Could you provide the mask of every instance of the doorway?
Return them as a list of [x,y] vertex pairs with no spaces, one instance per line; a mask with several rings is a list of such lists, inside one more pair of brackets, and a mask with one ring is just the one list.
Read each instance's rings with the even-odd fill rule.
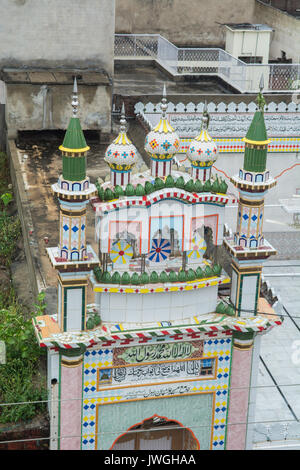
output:
[[191,430],[182,426],[179,422],[171,420],[155,415],[154,416],[143,421],[131,427],[115,441],[111,449],[116,450],[199,450],[200,446],[198,441],[195,437]]

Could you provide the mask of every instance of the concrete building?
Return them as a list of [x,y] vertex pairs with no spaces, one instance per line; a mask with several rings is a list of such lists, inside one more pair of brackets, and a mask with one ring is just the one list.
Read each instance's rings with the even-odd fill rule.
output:
[[81,100],[85,105],[85,115],[81,116],[83,129],[97,129],[104,133],[111,132],[110,117],[114,63],[114,37],[115,9],[114,0],[66,0],[62,2],[58,0],[2,0],[0,7],[0,59],[1,79],[6,83],[6,123],[10,137],[15,137],[18,130],[66,129],[68,123],[65,118],[63,111],[66,105],[66,97],[70,95],[73,78],[77,75],[78,82],[83,84],[80,88]]

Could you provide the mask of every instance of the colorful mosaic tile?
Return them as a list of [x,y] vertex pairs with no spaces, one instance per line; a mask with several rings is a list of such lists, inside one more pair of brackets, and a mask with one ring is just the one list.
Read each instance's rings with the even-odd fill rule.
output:
[[[226,439],[226,425],[228,402],[228,396],[231,361],[231,353],[232,339],[228,335],[208,338],[204,342],[203,357],[214,358],[217,360],[215,373],[214,377],[204,376],[199,380],[185,382],[180,380],[180,385],[186,386],[189,394],[195,394],[211,392],[214,393],[213,426],[211,441],[211,448],[214,450],[224,450]],[[105,390],[103,385],[101,391],[97,391],[97,369],[105,367],[109,368],[113,363],[113,353],[114,349],[110,347],[100,348],[86,351],[84,359],[84,380],[82,422],[82,450],[92,450],[96,448],[97,417],[96,408],[99,405],[120,402],[127,402],[126,394],[129,396],[127,387]],[[164,388],[164,384],[158,385],[154,383],[143,386],[143,389],[156,389],[155,396],[159,396],[159,390]],[[151,339],[150,344],[156,344],[158,339]],[[203,333],[196,338],[206,338]],[[162,338],[163,343],[171,339]],[[138,387],[134,387],[129,390],[138,390]],[[172,386],[177,386],[175,381]],[[188,394],[186,398],[188,401]]]

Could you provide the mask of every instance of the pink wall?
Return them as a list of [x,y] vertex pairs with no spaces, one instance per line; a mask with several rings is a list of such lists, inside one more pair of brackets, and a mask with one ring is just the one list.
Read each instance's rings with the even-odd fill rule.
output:
[[233,348],[232,364],[231,369],[231,382],[230,387],[229,410],[227,424],[228,424],[227,433],[227,439],[226,450],[241,450],[245,449],[246,442],[247,418],[248,411],[249,389],[251,373],[252,352],[252,348],[249,350],[240,350]]
[[60,432],[61,437],[60,446],[61,450],[80,450],[81,436],[81,410],[82,402],[81,404],[82,394],[82,363],[78,367],[64,367],[62,364],[61,371],[61,397]]

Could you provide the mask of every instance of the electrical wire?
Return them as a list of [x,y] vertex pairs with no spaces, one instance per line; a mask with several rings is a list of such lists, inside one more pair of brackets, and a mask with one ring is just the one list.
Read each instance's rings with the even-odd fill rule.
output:
[[[259,424],[264,424],[269,425],[272,423],[278,423],[287,424],[294,423],[296,420],[270,420],[268,421],[244,421],[231,423],[219,424],[207,424],[195,425],[194,423],[190,424],[186,424],[183,426],[164,426],[163,428],[139,429],[133,429],[125,430],[126,434],[140,433],[152,431],[173,430],[183,429],[188,428],[192,428],[193,430],[207,428],[211,429],[217,426],[223,426],[223,428],[227,428],[235,426],[253,426]],[[24,442],[46,440],[70,439],[73,438],[81,438],[85,435],[91,435],[95,436],[106,435],[111,435],[120,434],[124,433],[124,429],[115,429],[115,430],[99,432],[89,431],[85,432],[83,430],[82,434],[53,436],[39,438],[35,437],[31,439],[24,439],[5,441],[0,441],[0,444],[4,444],[16,442]]]
[[[43,400],[28,401],[20,402],[0,403],[0,407],[3,406],[7,406],[32,404],[53,403],[59,403],[71,401],[82,401],[81,397],[77,398],[72,398],[62,399],[64,398],[57,399],[51,398],[53,399]],[[251,389],[259,389],[272,388],[276,388],[276,385],[256,385],[258,386],[231,387],[227,389],[221,388],[213,391],[225,391],[229,392],[233,390],[245,390],[249,391]],[[300,382],[296,384],[277,384],[281,387],[295,387],[300,386]],[[95,400],[99,398],[103,398],[96,395],[90,395],[85,398],[91,400]],[[149,383],[145,383],[145,387],[149,385]],[[180,385],[181,382],[175,382]],[[183,380],[182,383],[186,383]],[[152,383],[151,385],[156,385]],[[183,394],[182,396],[187,396]]]

